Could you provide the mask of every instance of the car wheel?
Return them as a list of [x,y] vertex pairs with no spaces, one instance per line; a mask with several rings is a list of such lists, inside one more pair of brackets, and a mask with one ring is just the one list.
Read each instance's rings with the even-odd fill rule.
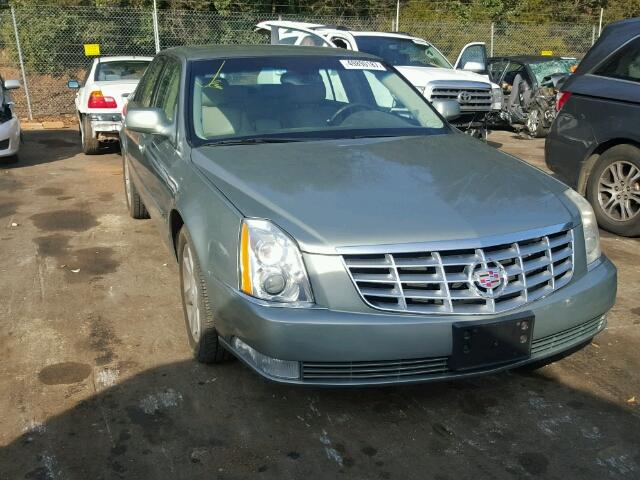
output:
[[527,117],[526,123],[526,127],[530,135],[535,138],[541,138],[545,137],[548,133],[548,128],[544,128],[544,114],[541,109],[536,107],[530,111]]
[[640,235],[640,149],[634,146],[625,144],[612,147],[601,155],[589,178],[587,196],[594,209],[599,225],[603,228],[619,235],[632,237]]
[[135,219],[144,219],[149,218],[149,214],[144,204],[130,175],[129,164],[127,157],[123,154],[122,156],[123,160],[123,179],[125,195],[128,210],[131,217]]
[[83,115],[81,121],[80,130],[82,146],[83,153],[90,155],[99,153],[100,147],[100,143],[97,139],[93,137],[93,133],[90,120],[88,115]]
[[215,327],[215,322],[207,289],[191,239],[187,230],[184,226],[179,232],[178,243],[178,253],[181,293],[183,308],[188,340],[195,358],[202,363],[216,363],[229,359],[229,353],[223,346],[219,339],[218,333]]

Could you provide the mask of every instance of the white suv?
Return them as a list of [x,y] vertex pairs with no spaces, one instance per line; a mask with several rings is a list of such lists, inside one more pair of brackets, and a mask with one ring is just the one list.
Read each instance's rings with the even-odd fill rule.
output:
[[83,86],[76,80],[69,80],[68,87],[76,90],[75,106],[78,114],[83,152],[87,154],[98,154],[103,143],[119,141],[119,134],[122,124],[122,110],[126,102],[126,98],[134,91],[142,75],[153,58],[137,56],[96,57],[87,73]]
[[463,48],[453,66],[433,44],[422,39],[405,34],[393,33],[354,31],[312,23],[284,21],[267,21],[256,24],[256,31],[270,31],[272,44],[282,44],[341,48],[369,53],[382,58],[400,72],[429,100],[456,100],[460,105],[461,115],[451,123],[481,138],[486,138],[486,116],[493,111],[497,112],[501,111],[503,95],[501,88],[490,81],[486,69],[487,57],[485,44],[481,42],[470,43]]

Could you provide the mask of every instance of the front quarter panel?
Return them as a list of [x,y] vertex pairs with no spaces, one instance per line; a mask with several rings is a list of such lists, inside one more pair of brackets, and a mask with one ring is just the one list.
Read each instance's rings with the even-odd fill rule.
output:
[[[221,192],[201,173],[193,161],[187,160],[184,164],[177,176],[179,183],[176,201],[176,208],[183,220],[192,239],[203,273],[212,280],[217,280],[236,289],[238,285],[238,261],[237,257],[240,227],[243,217]],[[197,150],[192,150],[191,155],[198,155]]]

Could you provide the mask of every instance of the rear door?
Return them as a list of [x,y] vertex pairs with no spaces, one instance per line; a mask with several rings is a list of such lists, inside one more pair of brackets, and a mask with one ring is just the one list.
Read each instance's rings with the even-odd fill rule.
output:
[[473,42],[468,44],[461,50],[454,67],[455,69],[472,71],[473,73],[486,74],[487,57],[486,46],[485,42]]

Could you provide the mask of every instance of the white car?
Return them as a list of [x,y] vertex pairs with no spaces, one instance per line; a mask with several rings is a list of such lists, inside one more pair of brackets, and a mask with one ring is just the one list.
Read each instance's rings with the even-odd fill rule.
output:
[[137,56],[96,57],[88,71],[83,86],[76,80],[69,80],[68,84],[69,88],[76,89],[75,105],[79,121],[83,152],[87,154],[97,154],[105,143],[119,141],[119,132],[122,126],[122,110],[126,101],[126,97],[134,91],[142,75],[153,58]]
[[0,158],[9,158],[10,160],[17,161],[17,155],[19,150],[21,137],[20,123],[18,118],[13,111],[13,104],[9,90],[20,88],[20,83],[16,80],[4,80],[0,76]]
[[485,119],[488,113],[501,111],[503,96],[501,88],[490,81],[486,69],[487,62],[486,45],[481,42],[474,42],[464,46],[453,66],[435,46],[423,39],[405,34],[376,32],[354,31],[312,23],[284,21],[265,21],[256,25],[256,31],[270,31],[272,44],[282,44],[331,47],[366,52],[382,58],[389,64],[393,66],[429,100],[456,100],[460,105],[461,115],[452,123],[474,135],[482,138],[486,137]]

